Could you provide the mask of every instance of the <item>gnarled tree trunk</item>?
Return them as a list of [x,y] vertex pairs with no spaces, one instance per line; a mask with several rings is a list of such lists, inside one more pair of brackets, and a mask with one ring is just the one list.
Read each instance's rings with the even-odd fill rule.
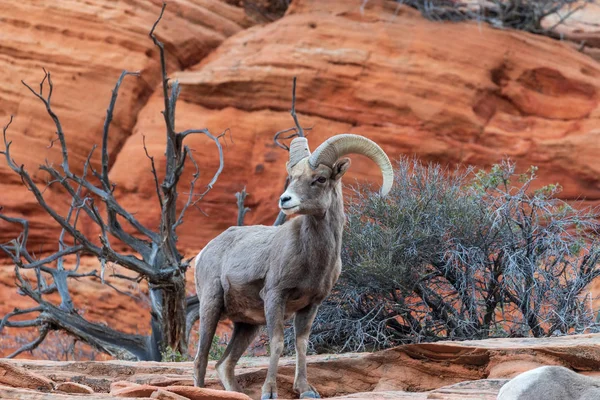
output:
[[[8,165],[20,178],[46,212],[62,227],[59,241],[59,251],[42,259],[36,258],[26,249],[30,223],[25,219],[9,217],[0,213],[0,219],[21,225],[23,229],[21,236],[0,247],[14,262],[19,292],[35,301],[39,306],[24,310],[16,309],[0,320],[0,332],[6,327],[24,328],[39,327],[39,337],[14,352],[10,357],[35,349],[46,337],[50,330],[61,330],[101,351],[120,359],[160,360],[164,350],[187,355],[187,335],[191,327],[189,316],[197,312],[186,297],[186,272],[190,260],[185,260],[177,248],[177,228],[182,222],[188,208],[197,204],[213,186],[223,169],[223,151],[219,140],[224,134],[214,136],[206,129],[193,129],[178,133],[175,129],[175,108],[180,89],[176,81],[168,84],[164,47],[154,34],[165,8],[164,4],[160,14],[150,32],[150,37],[159,50],[162,75],[162,88],[165,108],[163,112],[166,129],[166,173],[160,184],[153,159],[144,148],[149,159],[156,189],[156,195],[161,207],[161,224],[157,232],[147,228],[130,213],[121,206],[113,194],[114,185],[109,178],[108,134],[121,83],[126,76],[139,74],[125,71],[120,76],[112,93],[104,125],[101,153],[102,169],[96,172],[89,164],[96,146],[91,149],[80,176],[71,170],[65,137],[59,117],[54,113],[51,104],[53,86],[50,73],[46,72],[38,91],[22,82],[44,105],[56,128],[57,139],[62,149],[62,162],[59,169],[48,163],[39,168],[49,175],[51,184],[60,185],[71,198],[71,206],[66,216],[61,215],[45,201],[44,190],[39,188],[23,165],[18,164],[11,156],[7,132],[13,117],[3,129],[4,156]],[[69,282],[74,278],[96,278],[109,285],[103,278],[106,263],[113,263],[135,273],[137,277],[112,274],[115,277],[139,282],[144,280],[148,283],[151,302],[151,332],[150,336],[125,334],[102,324],[91,322],[82,317],[74,307],[69,290]],[[220,165],[206,189],[198,194],[194,190],[199,174],[198,167],[189,148],[184,145],[184,139],[191,134],[202,134],[214,141],[220,158]],[[186,203],[181,210],[177,209],[178,184],[188,159],[195,169]],[[100,230],[100,244],[84,235],[76,226],[82,211]],[[91,254],[99,259],[103,272],[78,273],[81,253]],[[129,248],[127,252],[118,252],[110,243],[116,239]],[[36,273],[33,283],[22,276],[21,271],[30,269]],[[60,293],[60,305],[53,304],[46,296],[56,292]],[[65,257],[75,257],[74,267],[69,268],[65,262]],[[12,317],[30,315],[30,320],[15,321]],[[103,212],[95,205],[96,200],[103,203]],[[47,95],[43,92],[45,84],[48,88]]]

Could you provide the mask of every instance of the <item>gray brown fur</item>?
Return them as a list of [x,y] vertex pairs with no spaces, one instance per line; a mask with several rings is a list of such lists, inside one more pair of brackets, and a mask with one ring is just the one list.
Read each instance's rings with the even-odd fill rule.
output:
[[564,367],[556,366],[544,366],[521,374],[516,377],[503,386],[498,395],[497,400],[596,400],[600,399],[600,381],[599,379],[581,375]]
[[222,358],[217,363],[216,369],[226,390],[242,391],[234,376],[235,365],[258,331],[258,326],[266,324],[270,342],[270,360],[266,379],[262,389],[262,399],[277,398],[277,369],[283,346],[285,320],[293,315],[296,344],[296,372],[294,388],[302,398],[318,397],[318,391],[307,382],[306,353],[310,329],[320,304],[330,292],[341,271],[341,244],[344,218],[341,178],[350,166],[350,160],[342,157],[347,154],[364,154],[380,167],[383,178],[381,194],[385,196],[392,187],[393,169],[388,157],[376,143],[361,136],[350,134],[333,136],[316,149],[314,157],[310,155],[305,137],[292,140],[288,166],[289,186],[279,200],[281,210],[288,215],[297,214],[301,215],[281,226],[255,226],[230,228],[209,243],[196,259],[196,287],[200,302],[200,340],[195,361],[195,384],[203,387],[210,347],[219,319],[228,318],[234,322],[234,332]]
[[258,326],[266,324],[270,340],[271,360],[268,375],[263,388],[263,398],[276,398],[276,376],[278,359],[283,349],[283,337],[284,321],[295,314],[297,367],[294,389],[308,396],[318,395],[315,389],[307,382],[305,358],[309,332],[319,305],[330,292],[341,271],[340,253],[344,218],[341,178],[350,164],[350,159],[342,158],[331,167],[323,165],[312,171],[306,158],[289,170],[290,184],[281,199],[294,198],[294,207],[288,209],[282,204],[284,212],[301,214],[282,226],[257,226],[231,227],[209,243],[196,259],[196,287],[200,302],[200,341],[195,362],[196,385],[203,386],[209,348],[219,319],[228,318],[234,322],[234,333],[222,359],[217,364],[217,370],[226,390],[242,391],[233,374],[235,365],[256,334]]

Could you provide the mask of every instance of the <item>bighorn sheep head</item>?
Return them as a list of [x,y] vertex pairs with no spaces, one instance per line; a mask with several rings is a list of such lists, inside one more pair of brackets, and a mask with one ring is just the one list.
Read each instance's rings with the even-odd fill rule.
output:
[[383,177],[383,183],[380,194],[384,196],[390,191],[393,181],[393,169],[389,159],[385,153],[376,143],[362,136],[350,134],[341,134],[330,138],[319,146],[314,153],[310,153],[306,138],[300,137],[293,140],[290,147],[290,157],[287,167],[290,180],[287,190],[280,196],[279,206],[285,214],[290,215],[294,213],[312,215],[322,215],[329,209],[333,196],[333,192],[341,178],[350,166],[350,160],[342,156],[350,154],[359,154],[367,156],[380,167]]

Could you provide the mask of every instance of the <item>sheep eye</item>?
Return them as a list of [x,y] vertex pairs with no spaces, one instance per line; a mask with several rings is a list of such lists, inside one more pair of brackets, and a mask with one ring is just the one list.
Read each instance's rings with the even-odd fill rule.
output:
[[325,183],[327,179],[324,177],[322,176],[318,178],[317,181],[318,182],[322,184],[323,183]]

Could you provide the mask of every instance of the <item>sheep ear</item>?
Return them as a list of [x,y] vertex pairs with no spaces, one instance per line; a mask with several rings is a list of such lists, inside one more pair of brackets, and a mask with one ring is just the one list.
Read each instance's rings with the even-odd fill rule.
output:
[[340,158],[339,160],[335,162],[332,168],[333,172],[332,175],[332,179],[339,180],[343,176],[350,166],[351,162],[349,158]]

